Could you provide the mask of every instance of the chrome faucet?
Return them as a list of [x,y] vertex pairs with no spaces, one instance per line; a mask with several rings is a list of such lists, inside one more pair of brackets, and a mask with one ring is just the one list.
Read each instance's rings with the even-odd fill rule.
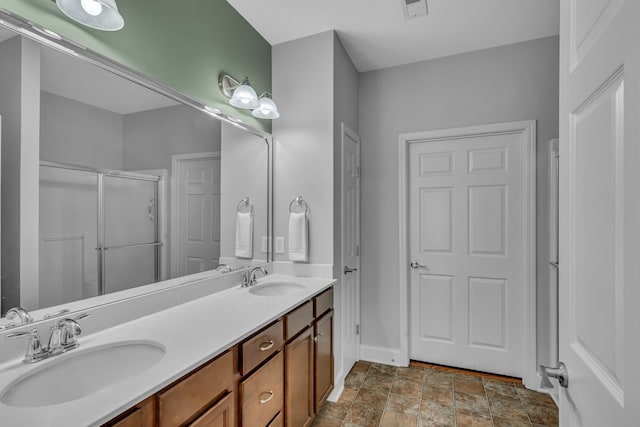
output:
[[256,276],[256,271],[260,271],[265,277],[268,273],[262,266],[257,266],[244,271],[240,272],[241,283],[241,287],[247,287],[255,285],[257,281]]
[[33,318],[31,316],[28,311],[20,307],[13,307],[8,310],[6,314],[6,318],[10,321],[16,318],[20,319],[21,324],[28,324],[33,322]]
[[257,283],[256,272],[256,271],[260,271],[263,275],[264,276],[265,276],[269,273],[261,266],[258,266],[251,268],[248,273],[248,277],[249,283],[248,281],[248,286],[252,286],[256,284]]
[[25,331],[15,332],[7,334],[5,339],[15,339],[25,337],[29,338],[27,349],[23,361],[25,363],[34,363],[48,358],[50,354],[46,349],[42,348],[39,336],[38,330],[34,327],[31,331]]
[[61,354],[78,346],[77,336],[81,334],[82,330],[77,321],[78,320],[89,316],[86,312],[73,319],[67,318],[57,321],[51,328],[51,333],[47,347],[42,347],[38,331],[35,327],[29,331],[23,331],[10,333],[6,335],[5,339],[16,339],[28,336],[29,340],[23,363],[34,363],[45,359],[51,356],[55,356]]
[[48,349],[50,355],[56,355],[72,349],[78,347],[77,336],[82,333],[82,329],[76,320],[68,318],[59,321],[51,327],[52,332],[49,340]]
[[222,263],[224,264],[220,264],[214,269],[220,272],[231,272],[234,270],[226,264]]

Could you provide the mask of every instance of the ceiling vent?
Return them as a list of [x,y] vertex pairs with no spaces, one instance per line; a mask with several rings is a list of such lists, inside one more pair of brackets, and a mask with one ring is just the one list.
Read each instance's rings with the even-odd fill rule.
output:
[[427,15],[428,11],[427,4],[427,0],[401,0],[402,5],[405,19],[411,19]]

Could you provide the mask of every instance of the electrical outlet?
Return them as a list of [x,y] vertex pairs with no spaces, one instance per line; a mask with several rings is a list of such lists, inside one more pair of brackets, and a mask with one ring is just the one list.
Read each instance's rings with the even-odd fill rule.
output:
[[268,237],[266,236],[262,236],[261,243],[261,252],[263,253],[267,253],[268,251]]
[[284,236],[276,236],[275,241],[275,252],[279,254],[284,254],[285,250]]

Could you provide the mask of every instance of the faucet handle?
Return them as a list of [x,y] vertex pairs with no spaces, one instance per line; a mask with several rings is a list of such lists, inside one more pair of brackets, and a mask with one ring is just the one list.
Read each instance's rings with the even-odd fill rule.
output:
[[39,336],[38,330],[35,328],[29,331],[22,331],[10,333],[6,335],[5,339],[15,339],[25,337],[29,337],[29,341],[26,353],[24,359],[23,358],[24,363],[33,363],[47,358],[49,354],[46,350],[42,348]]
[[79,324],[75,319],[66,318],[57,322],[56,329],[60,330],[60,347],[65,351],[72,349],[78,346],[79,344],[76,337],[82,333],[82,329]]

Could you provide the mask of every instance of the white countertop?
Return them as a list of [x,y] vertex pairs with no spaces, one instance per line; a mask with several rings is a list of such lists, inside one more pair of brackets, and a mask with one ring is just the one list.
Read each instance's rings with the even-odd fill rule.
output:
[[[119,382],[113,386],[90,396],[57,405],[31,408],[13,407],[0,403],[0,424],[20,426],[86,426],[101,425],[236,344],[289,311],[296,306],[334,284],[335,280],[323,278],[305,278],[280,275],[269,275],[258,283],[282,281],[299,283],[305,286],[301,291],[283,296],[260,296],[249,293],[247,288],[235,287],[89,335],[79,337],[80,347],[60,356],[29,365],[15,359],[0,365],[0,388],[13,383],[32,369],[40,369],[47,364],[91,348],[121,341],[154,341],[164,346],[166,351],[163,358],[148,370]],[[50,384],[51,393],[56,393],[56,384]]]

